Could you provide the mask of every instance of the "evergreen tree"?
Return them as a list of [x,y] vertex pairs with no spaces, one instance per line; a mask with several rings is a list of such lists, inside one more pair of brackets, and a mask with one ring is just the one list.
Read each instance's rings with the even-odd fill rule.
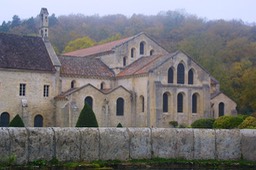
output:
[[23,121],[19,115],[18,113],[12,120],[9,124],[9,127],[25,127]]
[[86,102],[84,106],[84,107],[80,113],[76,126],[77,127],[98,127],[98,124],[95,114],[91,108]]
[[123,127],[121,123],[120,122],[117,126],[118,128],[122,128]]

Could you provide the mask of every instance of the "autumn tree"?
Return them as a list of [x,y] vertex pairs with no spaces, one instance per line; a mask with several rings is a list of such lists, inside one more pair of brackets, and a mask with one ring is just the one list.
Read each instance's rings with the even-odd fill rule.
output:
[[81,38],[79,38],[69,42],[65,48],[64,51],[64,53],[77,50],[90,47],[94,45],[95,45],[95,41],[90,38],[86,36],[85,36]]

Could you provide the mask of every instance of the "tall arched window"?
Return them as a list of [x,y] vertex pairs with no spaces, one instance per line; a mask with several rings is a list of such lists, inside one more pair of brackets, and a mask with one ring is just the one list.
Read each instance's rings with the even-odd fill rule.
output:
[[72,80],[71,83],[71,88],[75,88],[75,80]]
[[123,66],[126,66],[126,57],[123,57]]
[[100,85],[100,89],[103,90],[105,87],[105,83],[103,81]]
[[183,64],[181,62],[178,66],[177,71],[177,83],[180,84],[184,84],[185,69]]
[[188,84],[194,84],[194,74],[192,69],[190,69],[188,73]]
[[131,58],[134,58],[135,56],[135,48],[132,48],[131,51]]
[[124,115],[124,99],[120,97],[120,98],[117,99],[116,104],[116,114],[117,116],[121,116]]
[[43,127],[43,117],[40,115],[36,115],[34,119],[34,127]]
[[163,112],[168,112],[168,94],[166,91],[163,95]]
[[140,102],[141,108],[141,112],[144,112],[144,108],[145,106],[144,101],[145,103],[144,98],[144,96],[140,96]]
[[198,94],[193,94],[192,97],[192,113],[197,113],[198,109]]
[[219,117],[222,116],[224,116],[225,106],[223,102],[222,102],[220,103],[219,104]]
[[143,55],[145,52],[145,42],[141,42],[140,45],[140,55]]
[[9,113],[5,112],[3,112],[0,117],[0,123],[1,127],[8,127],[9,125],[10,117]]
[[168,70],[168,83],[173,83],[173,70],[174,69],[170,68]]
[[84,103],[87,103],[91,108],[92,110],[93,108],[93,101],[92,97],[89,96],[85,98]]
[[179,93],[177,97],[177,112],[183,112],[183,94],[181,93]]

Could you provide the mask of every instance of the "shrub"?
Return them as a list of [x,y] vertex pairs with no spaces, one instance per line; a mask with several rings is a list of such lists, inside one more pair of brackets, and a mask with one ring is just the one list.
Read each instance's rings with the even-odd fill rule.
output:
[[117,126],[118,128],[122,128],[123,127],[121,123],[120,122]]
[[236,128],[243,122],[243,119],[241,117],[229,116],[222,116],[218,118],[217,118],[214,123],[213,126],[213,128],[227,129],[231,129]]
[[77,127],[98,127],[98,124],[95,114],[91,108],[86,102],[84,106],[84,107],[80,113],[76,126]]
[[215,120],[216,119],[199,119],[195,121],[191,124],[192,129],[193,128],[205,128],[212,129],[213,128],[213,124]]
[[175,128],[178,127],[178,122],[176,121],[170,121],[169,124],[170,126]]
[[19,115],[18,113],[12,120],[9,124],[9,127],[25,127],[23,121]]
[[246,118],[239,126],[240,129],[256,129],[256,118],[252,116],[250,116]]

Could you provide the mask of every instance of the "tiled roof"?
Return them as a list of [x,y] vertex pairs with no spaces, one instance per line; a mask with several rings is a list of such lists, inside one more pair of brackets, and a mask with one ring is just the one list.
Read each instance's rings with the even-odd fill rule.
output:
[[127,37],[129,38],[125,38],[120,40],[114,41],[100,45],[98,45],[91,47],[83,49],[78,50],[71,52],[65,53],[62,55],[69,56],[77,56],[79,57],[92,56],[96,54],[100,54],[108,52],[111,52],[113,48],[117,46],[122,44],[132,38],[133,37]]
[[122,71],[116,76],[118,77],[127,76],[131,75],[144,74],[149,72],[153,67],[156,63],[158,59],[162,57],[164,55],[156,55],[152,56],[142,57],[134,62],[130,65],[128,66]]
[[48,71],[53,71],[55,70],[51,61],[51,60],[44,43],[41,37],[24,36],[2,33],[0,33],[0,68],[19,69],[31,70]]
[[73,76],[92,77],[98,77],[105,78],[114,77],[114,72],[111,71],[100,59],[96,58],[92,58],[68,56],[59,56],[59,59],[61,63],[61,75],[64,76]]

